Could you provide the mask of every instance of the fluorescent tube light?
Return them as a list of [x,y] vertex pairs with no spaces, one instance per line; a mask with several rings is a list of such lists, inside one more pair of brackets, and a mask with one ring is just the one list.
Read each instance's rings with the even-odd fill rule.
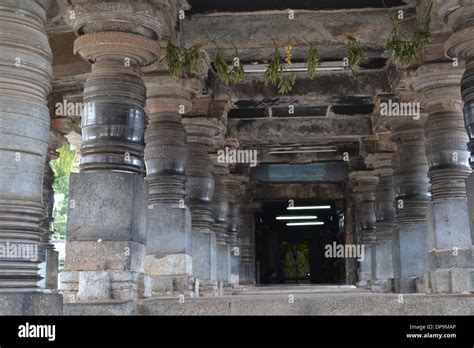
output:
[[286,226],[301,226],[318,225],[324,225],[324,222],[317,221],[319,222],[299,222],[287,223]]
[[280,216],[276,217],[276,220],[312,220],[317,219],[317,216]]
[[306,210],[327,209],[331,209],[331,206],[329,205],[321,205],[319,206],[298,206],[300,207],[293,206],[287,207],[287,210]]

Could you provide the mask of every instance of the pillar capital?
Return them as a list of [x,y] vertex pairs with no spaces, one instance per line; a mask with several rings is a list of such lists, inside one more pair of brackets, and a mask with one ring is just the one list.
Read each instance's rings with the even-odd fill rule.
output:
[[77,35],[87,34],[100,31],[111,32],[126,32],[136,34],[154,40],[160,39],[164,33],[165,18],[156,1],[135,1],[129,0],[107,1],[108,2],[93,0],[73,0],[71,4],[66,11],[65,18],[68,23],[73,29]]
[[423,107],[425,107],[429,113],[433,113],[450,111],[455,112],[462,112],[462,105],[461,93],[459,87],[463,74],[463,69],[460,67],[454,67],[452,63],[434,63],[420,66],[417,70],[410,74],[411,88],[418,93],[416,97]]

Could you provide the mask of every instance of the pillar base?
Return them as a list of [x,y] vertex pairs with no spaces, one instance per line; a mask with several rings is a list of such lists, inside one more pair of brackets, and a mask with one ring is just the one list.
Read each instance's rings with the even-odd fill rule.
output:
[[144,242],[145,238],[146,208],[146,187],[143,177],[137,174],[111,171],[94,171],[71,175],[70,203],[64,271],[61,275],[61,283],[60,287],[63,292],[65,302],[90,301],[106,302],[111,300],[120,301],[133,301],[144,296],[144,261],[146,253]]
[[397,293],[402,294],[411,293],[415,293],[417,292],[416,281],[416,277],[411,277],[407,278],[394,278],[393,282],[394,286],[394,292]]
[[147,242],[147,255],[145,259],[145,297],[162,296],[172,296],[183,295],[191,297],[194,296],[194,286],[192,252],[191,216],[188,208],[175,203],[156,203],[148,207]]
[[453,293],[474,293],[474,268],[457,268],[453,269],[437,269],[428,272],[425,277],[425,289],[426,293],[438,294]]
[[193,252],[192,264],[193,262],[193,271],[194,277],[200,282],[196,285],[198,293],[208,292],[205,289],[207,285],[211,284],[213,286],[217,286],[215,285],[217,278],[217,271],[216,267],[217,263],[217,247],[215,234],[209,230],[197,230],[193,232],[192,248]]
[[372,280],[370,283],[370,287],[373,293],[390,293],[394,291],[393,279],[375,279],[377,280]]
[[42,316],[53,315],[55,316],[63,314],[63,296],[56,291],[52,292],[40,291],[35,292],[18,292],[14,293],[4,292],[0,292],[0,316]]
[[225,286],[231,283],[231,255],[230,246],[226,244],[217,244],[217,280],[225,285]]
[[379,241],[374,244],[372,248],[372,279],[381,280],[386,280],[394,278],[393,272],[392,253],[392,240],[385,240],[383,241]]
[[218,297],[219,295],[219,286],[217,281],[204,281],[196,280],[195,289],[195,296],[198,297]]
[[445,200],[430,202],[427,209],[428,239],[428,250],[435,248],[448,248],[456,246],[460,248],[469,248],[473,245],[469,228],[469,220],[467,204],[467,200],[463,198],[451,198]]
[[408,225],[400,225],[394,232],[394,236],[392,244],[393,258],[392,260],[394,269],[395,289],[396,293],[412,293],[416,292],[415,278],[422,277],[429,270],[427,236],[427,225],[423,223]]
[[429,256],[431,270],[425,276],[425,291],[428,293],[459,293],[474,292],[474,248],[468,249],[445,249],[439,250],[435,249],[430,251]]

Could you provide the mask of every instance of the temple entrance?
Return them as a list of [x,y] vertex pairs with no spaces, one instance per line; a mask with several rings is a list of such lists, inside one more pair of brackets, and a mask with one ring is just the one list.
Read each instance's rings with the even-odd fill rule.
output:
[[290,207],[288,201],[269,201],[263,202],[262,209],[255,214],[257,271],[260,284],[343,284],[345,280],[345,265],[343,259],[332,257],[328,251],[335,244],[344,244],[343,212],[336,209],[335,205],[328,201],[304,201],[295,201],[294,206]]

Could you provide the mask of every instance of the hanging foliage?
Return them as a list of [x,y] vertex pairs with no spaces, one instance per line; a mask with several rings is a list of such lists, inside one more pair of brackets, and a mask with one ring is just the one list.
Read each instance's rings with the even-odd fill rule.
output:
[[348,63],[351,69],[354,70],[360,62],[364,56],[365,53],[363,48],[362,48],[354,37],[348,35],[347,37],[346,44],[348,51]]
[[170,74],[178,78],[192,74],[194,70],[199,62],[200,58],[200,51],[204,45],[202,44],[196,44],[188,48],[179,47],[170,42],[169,42],[167,46],[165,57],[163,59],[166,64],[169,68]]
[[216,46],[216,53],[214,61],[214,67],[218,76],[223,83],[227,86],[230,84],[236,84],[241,83],[244,79],[244,68],[240,61],[237,48],[234,45],[234,51],[232,60],[232,64],[230,67],[227,63],[223,49],[219,47],[214,43]]
[[410,64],[418,62],[420,59],[422,50],[429,42],[431,34],[429,23],[429,21],[417,29],[412,39],[410,41],[404,34],[398,24],[395,24],[390,37],[386,45],[386,49],[390,52],[393,57],[403,64]]
[[320,57],[319,51],[313,44],[309,43],[308,42],[309,48],[305,58],[305,62],[307,69],[308,75],[310,79],[314,79],[316,77],[317,69],[318,63],[319,65]]
[[[284,60],[276,46],[273,52],[270,57],[269,64],[266,70],[263,78],[263,82],[265,86],[272,85],[278,87],[279,94],[285,94],[289,93],[292,89],[294,85],[296,80],[296,76],[294,73],[289,76],[284,74],[284,70],[285,66],[283,62]],[[291,63],[291,56],[287,55],[289,51],[291,55],[291,49],[288,49],[286,54],[285,61]]]
[[430,17],[433,4],[431,4],[423,25],[417,28],[412,38],[410,40],[402,30],[399,24],[389,15],[393,25],[393,28],[390,36],[386,44],[386,48],[391,54],[391,55],[401,63],[406,65],[415,63],[420,61],[422,51],[425,46],[429,43],[431,35],[430,24]]

